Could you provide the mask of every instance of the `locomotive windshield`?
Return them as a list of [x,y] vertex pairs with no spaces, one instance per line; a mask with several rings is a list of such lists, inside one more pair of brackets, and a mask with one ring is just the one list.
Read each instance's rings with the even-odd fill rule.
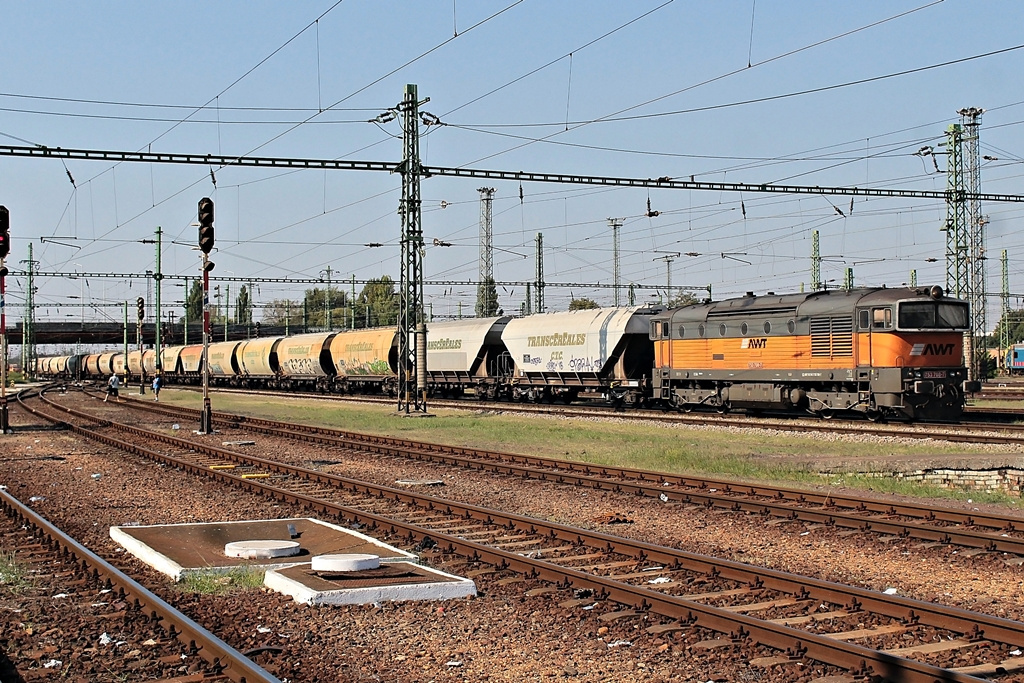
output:
[[898,324],[901,329],[941,329],[945,330],[964,329],[968,328],[968,305],[963,302],[940,302],[929,301],[925,302],[903,302],[899,303]]

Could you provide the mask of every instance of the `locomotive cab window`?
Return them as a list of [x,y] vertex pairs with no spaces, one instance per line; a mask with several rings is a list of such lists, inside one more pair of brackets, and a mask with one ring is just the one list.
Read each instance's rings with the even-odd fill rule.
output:
[[868,329],[870,326],[870,313],[867,309],[859,311],[859,325],[860,329]]
[[948,330],[968,328],[968,305],[964,302],[938,302],[926,301],[924,302],[899,302],[898,317],[900,329],[943,329]]
[[669,331],[669,321],[658,321],[656,320],[651,322],[651,331],[650,335],[652,339],[668,338],[670,336]]
[[875,308],[871,310],[872,316],[872,328],[877,329],[892,329],[892,312],[890,308]]

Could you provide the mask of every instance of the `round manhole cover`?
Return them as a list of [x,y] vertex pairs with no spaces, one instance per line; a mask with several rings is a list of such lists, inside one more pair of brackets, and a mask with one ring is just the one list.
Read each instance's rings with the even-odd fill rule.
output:
[[283,540],[249,540],[226,543],[224,552],[227,556],[252,559],[261,559],[294,556],[300,552],[299,542]]
[[380,566],[380,556],[369,554],[326,554],[313,557],[311,561],[311,569],[315,572],[349,572],[376,569]]

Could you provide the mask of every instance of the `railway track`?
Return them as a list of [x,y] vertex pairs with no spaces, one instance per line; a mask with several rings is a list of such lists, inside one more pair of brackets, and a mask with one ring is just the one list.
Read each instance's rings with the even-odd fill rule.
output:
[[[37,635],[31,627],[5,629],[7,650],[15,655],[6,668],[0,663],[0,681],[36,680],[40,673],[55,670],[76,677],[110,675],[106,658],[79,645],[85,639],[100,646],[114,642],[105,632],[116,628],[119,635],[134,634],[139,644],[145,640],[149,646],[127,656],[111,645],[115,662],[133,660],[131,668],[135,675],[185,683],[232,681],[239,683],[281,683],[262,668],[42,517],[7,491],[0,489],[0,540],[13,561],[30,567],[35,581],[56,577],[66,603],[53,618],[52,629]],[[52,642],[77,644],[67,652],[77,661],[56,660],[61,650]],[[34,611],[21,617],[23,621],[45,623],[45,616]]]
[[[619,409],[610,406],[594,405],[577,407],[554,404],[538,404],[507,402],[475,402],[463,400],[440,399],[430,401],[430,407],[463,410],[487,410],[577,418],[612,417],[618,419],[701,426],[710,425],[748,429],[757,428],[799,433],[823,432],[856,435],[872,435],[921,440],[943,440],[952,442],[1024,445],[1024,425],[1008,424],[1018,413],[1024,421],[1024,411],[991,409],[972,411],[967,421],[959,424],[948,423],[890,424],[854,420],[807,418],[792,415],[744,414],[721,414],[713,412],[680,413],[657,410]],[[328,394],[289,392],[286,396],[343,402],[394,405],[394,399],[368,396],[357,397]],[[233,388],[218,388],[216,392],[280,397],[281,393]]]
[[977,681],[976,676],[1002,676],[1024,669],[1018,645],[1024,642],[1024,623],[690,553],[684,551],[360,481],[246,455],[208,444],[209,439],[180,439],[57,406],[49,419],[65,421],[77,434],[174,467],[400,537],[439,558],[456,555],[470,568],[485,563],[495,570],[549,583],[532,594],[549,594],[567,609],[599,609],[604,621],[639,620],[653,634],[703,627],[723,635],[702,642],[704,648],[735,647],[769,648],[751,661],[758,667],[788,667],[810,659],[846,671],[848,676],[874,676],[893,681]]
[[[887,537],[912,538],[928,543],[957,545],[980,552],[1010,553],[1024,558],[1024,517],[962,511],[938,506],[903,502],[897,503],[828,492],[822,493],[765,484],[743,484],[726,480],[599,465],[581,462],[443,445],[225,413],[214,412],[215,425],[343,449],[357,449],[380,455],[438,463],[473,470],[559,483],[568,486],[620,492],[662,502],[761,516],[766,519],[798,521],[851,531],[880,534]],[[129,400],[129,407],[198,422],[199,410]]]

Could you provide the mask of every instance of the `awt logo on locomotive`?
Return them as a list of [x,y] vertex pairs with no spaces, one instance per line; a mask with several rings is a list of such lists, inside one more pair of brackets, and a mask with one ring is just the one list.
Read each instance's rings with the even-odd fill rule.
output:
[[934,355],[949,355],[953,353],[955,346],[953,342],[943,344],[931,343],[918,343],[913,346],[910,353],[911,356]]
[[741,342],[741,348],[760,349],[766,348],[767,344],[767,338],[744,338]]

